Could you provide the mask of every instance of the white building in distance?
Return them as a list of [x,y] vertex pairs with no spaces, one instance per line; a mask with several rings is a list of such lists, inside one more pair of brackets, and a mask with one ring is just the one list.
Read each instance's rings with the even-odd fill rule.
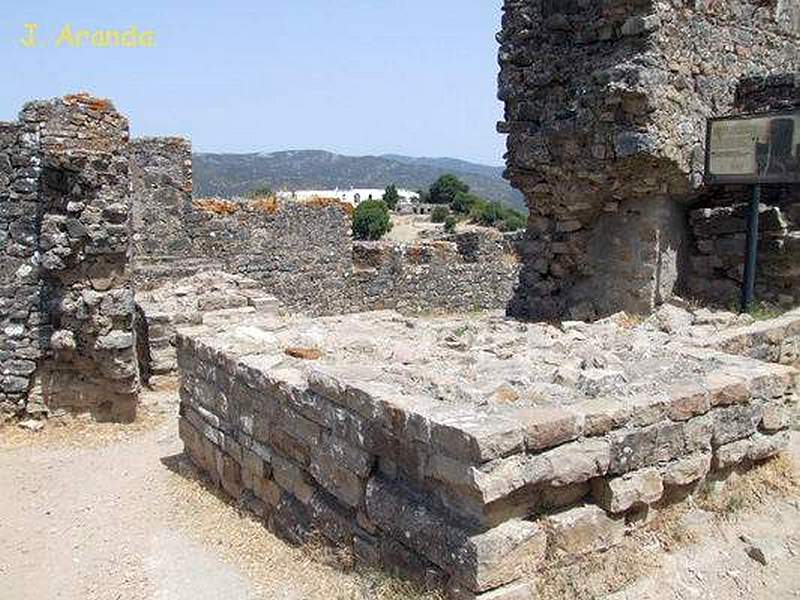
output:
[[[335,198],[343,202],[356,206],[362,202],[369,199],[381,200],[386,190],[377,188],[373,189],[367,188],[353,188],[348,190],[338,189],[327,190],[310,190],[282,191],[277,193],[278,198],[284,200],[306,201],[316,198]],[[408,203],[419,201],[419,194],[410,190],[398,189],[398,193],[400,197],[400,201]]]

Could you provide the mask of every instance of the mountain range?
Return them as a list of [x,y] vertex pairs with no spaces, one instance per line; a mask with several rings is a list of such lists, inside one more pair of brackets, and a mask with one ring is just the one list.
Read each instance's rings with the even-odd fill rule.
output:
[[383,188],[390,184],[410,190],[427,189],[441,174],[452,173],[469,185],[473,193],[518,209],[525,208],[523,196],[502,178],[503,167],[484,165],[451,158],[424,158],[389,154],[378,156],[347,156],[319,150],[295,150],[266,153],[232,154],[210,153],[194,153],[193,161],[194,196],[199,197],[217,196],[222,197],[240,196],[260,187],[268,187],[275,190],[374,188]]

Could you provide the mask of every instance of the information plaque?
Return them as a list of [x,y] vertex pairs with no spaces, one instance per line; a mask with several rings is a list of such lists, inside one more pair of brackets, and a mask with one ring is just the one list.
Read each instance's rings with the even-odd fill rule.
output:
[[705,180],[709,184],[727,184],[800,183],[800,110],[792,112],[768,113],[709,119],[707,132]]

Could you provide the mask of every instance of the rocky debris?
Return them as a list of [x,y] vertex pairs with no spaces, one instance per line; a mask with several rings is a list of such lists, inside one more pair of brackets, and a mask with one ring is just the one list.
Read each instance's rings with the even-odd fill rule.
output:
[[745,544],[745,552],[750,558],[764,566],[767,566],[768,561],[764,552],[757,542],[748,536],[744,534],[740,536],[740,540]]
[[35,432],[41,431],[45,427],[45,423],[43,421],[34,419],[26,419],[18,423],[18,426],[23,429],[30,431]]

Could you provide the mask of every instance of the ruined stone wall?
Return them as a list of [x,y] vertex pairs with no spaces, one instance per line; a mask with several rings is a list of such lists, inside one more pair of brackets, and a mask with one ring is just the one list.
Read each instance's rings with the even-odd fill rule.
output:
[[145,290],[200,271],[216,269],[244,275],[258,281],[289,308],[320,314],[330,314],[386,308],[409,310],[504,308],[512,295],[519,268],[514,244],[497,235],[467,233],[455,237],[454,241],[407,244],[388,242],[353,242],[350,210],[347,205],[326,201],[297,202],[268,199],[250,200],[191,199],[191,156],[189,144],[175,139],[134,141],[132,159],[137,287]]
[[128,122],[106,101],[80,95],[26,104],[21,114],[12,165],[17,167],[16,177],[7,189],[3,212],[14,218],[1,252],[16,258],[4,264],[3,282],[14,295],[14,305],[1,313],[6,338],[2,351],[10,353],[10,367],[4,362],[3,392],[15,395],[5,412],[34,413],[65,409],[92,413],[97,419],[127,421],[134,419],[139,384],[134,349],[133,296],[130,267],[130,186],[128,168]]
[[346,290],[347,295],[342,312],[382,309],[390,308],[412,313],[437,309],[463,311],[491,308],[504,308],[511,296],[520,270],[515,243],[506,241],[501,235],[492,235],[481,232],[468,232],[454,236],[452,241],[427,242],[408,244],[389,242],[356,242],[353,246],[354,270]]
[[38,200],[38,186],[41,161],[39,157],[34,123],[0,123],[0,414],[15,414],[24,410],[33,375],[42,354],[43,338],[48,337],[41,310],[41,282],[37,257],[42,207]]
[[183,138],[142,138],[131,140],[130,148],[131,158],[130,165],[131,181],[136,194],[136,201],[133,208],[134,254],[157,259],[160,255],[173,256],[186,254],[191,243],[189,232],[184,224],[192,208],[191,202],[192,182],[191,144]]
[[[690,296],[719,305],[730,305],[738,302],[742,283],[746,238],[746,218],[752,190],[751,186],[712,186],[703,191],[689,213],[692,236],[690,274],[687,281],[687,289]],[[800,304],[800,193],[800,185],[763,185],[761,198],[758,266],[756,280],[756,296],[758,300],[789,306]],[[752,113],[800,107],[800,75],[785,74],[777,76],[748,78],[741,82],[736,97],[737,111]]]
[[644,313],[680,288],[688,257],[685,206],[701,182],[706,118],[727,113],[733,108],[737,81],[746,74],[793,71],[800,65],[798,6],[786,0],[769,3],[739,0],[729,2],[634,0],[549,2],[545,0],[506,0],[501,34],[499,96],[506,104],[505,120],[498,129],[508,134],[508,178],[528,199],[530,218],[520,290],[510,310],[524,317],[571,316],[589,318],[622,309]]

